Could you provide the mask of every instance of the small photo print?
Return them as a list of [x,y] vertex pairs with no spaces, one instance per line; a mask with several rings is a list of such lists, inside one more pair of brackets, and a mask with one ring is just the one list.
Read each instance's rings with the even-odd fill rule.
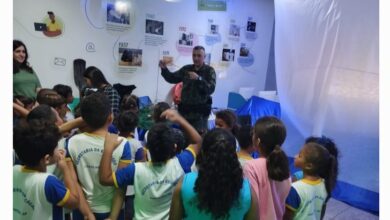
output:
[[145,33],[159,35],[163,35],[164,31],[164,23],[162,21],[158,21],[154,20],[146,19]]
[[130,14],[129,9],[127,4],[123,4],[120,8],[116,7],[115,8],[115,4],[109,3],[107,3],[107,22],[115,23],[120,24],[125,24],[129,25],[130,23]]
[[235,49],[223,49],[222,54],[222,61],[234,61]]
[[194,37],[192,33],[186,34],[187,33],[182,33],[180,38],[178,42],[180,44],[178,45],[187,46],[193,46],[193,39]]
[[218,34],[218,27],[219,29],[218,25],[214,24],[210,24],[210,34],[214,35]]
[[230,24],[229,33],[230,36],[239,37],[240,35],[240,28],[239,26],[234,24]]
[[124,66],[142,66],[142,51],[143,50],[139,49],[120,48],[119,49],[119,54],[120,58],[119,65]]
[[240,56],[243,57],[247,57],[249,54],[249,49],[246,47],[241,47],[240,50]]
[[255,32],[256,30],[256,22],[248,21],[247,24],[247,31],[250,32]]

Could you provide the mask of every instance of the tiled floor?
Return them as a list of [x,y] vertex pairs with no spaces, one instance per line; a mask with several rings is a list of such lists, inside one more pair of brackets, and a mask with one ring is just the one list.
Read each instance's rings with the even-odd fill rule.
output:
[[324,219],[327,220],[375,220],[379,219],[379,217],[370,213],[364,211],[353,207],[347,204],[334,199],[330,199],[328,202],[326,211]]

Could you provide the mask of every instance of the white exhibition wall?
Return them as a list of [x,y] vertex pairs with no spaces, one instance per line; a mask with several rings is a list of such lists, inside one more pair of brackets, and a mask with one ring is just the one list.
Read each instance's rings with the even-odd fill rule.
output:
[[[13,24],[14,39],[20,39],[27,45],[30,58],[29,60],[40,79],[43,87],[51,87],[58,83],[70,85],[74,91],[74,96],[78,97],[78,91],[73,78],[73,60],[80,58],[86,60],[87,66],[93,65],[101,69],[111,84],[120,83],[124,85],[134,84],[138,87],[133,93],[139,96],[149,96],[153,102],[168,100],[172,84],[166,83],[160,75],[158,61],[164,54],[173,57],[173,65],[169,68],[173,70],[192,62],[191,55],[184,46],[176,45],[182,34],[193,34],[193,44],[203,45],[206,49],[206,53],[211,53],[211,64],[217,71],[217,86],[213,97],[214,102],[213,107],[225,108],[227,104],[227,94],[231,91],[238,91],[240,87],[254,87],[254,93],[264,89],[274,17],[274,2],[269,0],[227,0],[227,11],[198,11],[198,0],[184,0],[174,3],[161,0],[122,0],[127,4],[130,17],[128,26],[107,21],[107,5],[121,1],[117,0],[13,0],[14,17]],[[45,36],[39,31],[34,30],[34,22],[43,22],[47,15],[47,11],[53,11],[59,21],[63,23],[62,35],[50,38]],[[142,66],[118,66],[120,58],[119,47],[142,50]],[[159,24],[163,23],[164,29],[162,35],[146,33],[146,19],[155,20]],[[235,57],[233,62],[222,61],[222,50],[224,49],[235,49]],[[230,25],[234,23],[239,30],[241,36],[232,38],[229,34]],[[240,49],[243,45],[250,50],[250,57],[240,57]],[[255,32],[247,33],[247,27],[248,20],[256,23]],[[217,26],[217,34],[210,34],[211,25]]]
[[[311,135],[325,135],[334,139],[341,152],[339,180],[379,193],[379,4],[378,0],[321,0],[299,1],[280,0],[275,2],[275,68],[280,102],[283,110],[302,137],[307,137]],[[302,146],[302,142],[288,145],[287,150],[290,156],[296,154]]]
[[[158,60],[165,56],[173,58],[173,64],[169,68],[173,70],[192,62],[190,47],[177,45],[183,33],[192,35],[193,45],[203,45],[211,56],[211,64],[217,71],[217,86],[213,98],[213,107],[223,108],[227,106],[228,91],[238,92],[240,87],[253,87],[254,94],[265,89],[273,26],[275,21],[275,66],[278,94],[282,110],[282,118],[288,126],[288,135],[284,148],[290,157],[298,153],[305,138],[311,135],[325,135],[335,140],[341,152],[339,180],[375,192],[379,192],[379,25],[379,0],[306,0],[302,1],[274,0],[226,0],[227,11],[197,11],[198,0],[182,0],[174,3],[161,0],[13,0],[14,15],[13,24],[14,39],[20,39],[26,43],[30,56],[29,60],[39,77],[43,86],[50,88],[59,83],[70,85],[78,97],[78,91],[73,78],[73,60],[80,58],[86,60],[88,66],[94,65],[101,69],[110,83],[133,84],[138,87],[133,93],[139,96],[149,96],[153,102],[168,100],[173,85],[166,83],[160,75]],[[62,36],[50,38],[34,30],[34,22],[44,22],[48,11],[53,11],[63,24]],[[130,17],[128,26],[107,21],[107,5],[119,2],[127,3]],[[142,50],[142,66],[119,66],[121,58],[118,48]],[[163,23],[163,34],[147,33],[146,20],[155,20],[157,25]],[[235,49],[234,62],[222,61],[222,49]],[[237,25],[240,37],[232,37],[229,32],[231,25]],[[240,47],[249,48],[249,56],[240,56]],[[256,24],[256,31],[247,31],[248,21]],[[211,25],[216,28],[212,34]]]

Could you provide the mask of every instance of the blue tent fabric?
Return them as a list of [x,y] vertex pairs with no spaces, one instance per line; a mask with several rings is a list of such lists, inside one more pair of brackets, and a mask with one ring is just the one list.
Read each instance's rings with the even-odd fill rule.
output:
[[251,121],[252,125],[254,125],[257,119],[258,119],[265,116],[274,116],[280,118],[281,118],[281,112],[280,103],[268,100],[260,97],[254,96],[252,96],[242,107],[236,110],[236,114],[240,116],[241,115],[250,115],[251,117]]
[[148,97],[150,96],[140,96],[142,97],[138,97],[139,103],[139,107],[140,109],[151,106],[153,104],[150,98]]
[[342,181],[338,181],[332,193],[332,197],[338,200],[346,203],[357,208],[365,210],[375,215],[379,215],[379,193],[368,190]]
[[227,108],[232,110],[236,110],[243,106],[246,102],[247,101],[241,94],[233,92],[229,92],[228,97],[228,103]]

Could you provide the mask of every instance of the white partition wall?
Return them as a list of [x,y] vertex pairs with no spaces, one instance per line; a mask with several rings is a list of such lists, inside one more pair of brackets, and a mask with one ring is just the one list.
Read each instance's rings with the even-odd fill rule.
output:
[[[301,1],[279,0],[275,2],[275,66],[279,99],[285,116],[289,118],[300,134],[304,137],[311,135],[326,135],[334,139],[341,152],[339,181],[340,180],[371,192],[379,193],[379,71],[379,2],[375,0],[312,0]],[[297,153],[302,143],[291,143],[286,149],[291,156]],[[378,205],[379,197],[374,198],[366,198],[367,207]],[[355,193],[355,198],[362,194]]]

